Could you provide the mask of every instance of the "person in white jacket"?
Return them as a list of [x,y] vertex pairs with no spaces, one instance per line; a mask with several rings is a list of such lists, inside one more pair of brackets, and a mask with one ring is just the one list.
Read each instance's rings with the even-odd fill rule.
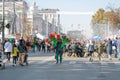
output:
[[4,50],[8,60],[10,63],[10,59],[12,51],[12,46],[13,48],[11,41],[10,43],[9,39],[7,39],[4,45]]

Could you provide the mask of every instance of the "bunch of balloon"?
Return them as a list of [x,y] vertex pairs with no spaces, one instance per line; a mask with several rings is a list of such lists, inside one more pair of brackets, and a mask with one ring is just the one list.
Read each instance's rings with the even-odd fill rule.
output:
[[53,44],[54,47],[56,47],[57,41],[56,37],[57,33],[53,32],[55,33],[51,33],[49,36],[50,40]]

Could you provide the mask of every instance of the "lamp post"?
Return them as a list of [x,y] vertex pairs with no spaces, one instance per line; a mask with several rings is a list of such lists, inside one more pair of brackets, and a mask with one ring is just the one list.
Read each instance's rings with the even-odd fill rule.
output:
[[13,0],[13,8],[14,16],[12,29],[12,34],[16,33],[15,32],[15,0]]
[[5,18],[4,15],[4,0],[2,0],[2,22],[3,20],[2,27],[2,43],[3,45],[2,48],[4,54],[4,42],[5,40],[4,29],[5,28],[4,23]]

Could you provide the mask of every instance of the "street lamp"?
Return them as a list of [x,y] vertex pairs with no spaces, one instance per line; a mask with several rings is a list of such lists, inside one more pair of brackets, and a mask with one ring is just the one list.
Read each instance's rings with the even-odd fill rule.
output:
[[12,29],[12,34],[16,33],[15,32],[15,15],[16,17],[15,12],[15,0],[13,0],[13,4],[14,16]]

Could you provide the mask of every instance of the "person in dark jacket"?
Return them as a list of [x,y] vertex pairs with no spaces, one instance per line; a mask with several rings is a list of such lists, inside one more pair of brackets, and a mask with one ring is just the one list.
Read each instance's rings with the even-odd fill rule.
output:
[[42,48],[42,50],[45,54],[46,50],[46,47],[45,40],[43,40],[41,44]]
[[89,58],[89,61],[93,61],[92,55],[94,51],[94,45],[92,40],[90,40],[90,42],[88,46],[88,52],[89,56],[88,54]]
[[111,59],[112,61],[112,56],[111,58],[112,52],[112,41],[109,37],[108,40],[106,44],[107,53],[110,61]]
[[23,64],[24,62],[25,54],[27,51],[27,49],[25,43],[23,39],[21,39],[18,46],[19,53],[19,57],[20,65],[23,66],[25,66]]

